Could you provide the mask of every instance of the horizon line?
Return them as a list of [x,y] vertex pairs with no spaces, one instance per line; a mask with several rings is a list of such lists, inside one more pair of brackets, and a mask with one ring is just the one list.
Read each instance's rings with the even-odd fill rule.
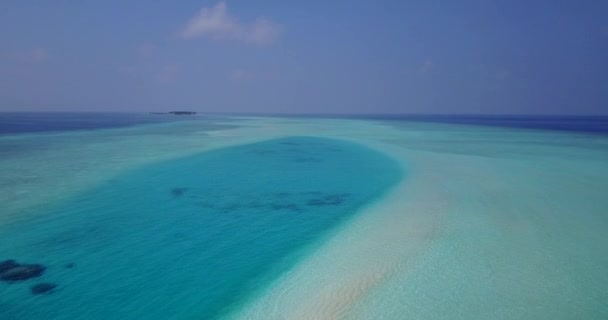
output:
[[[313,112],[309,113],[279,112],[225,112],[213,111],[205,112],[194,110],[188,110],[184,109],[183,111],[194,111],[201,115],[214,115],[237,116],[279,116],[328,117],[349,116],[353,117],[362,116],[395,116],[418,117],[426,117],[430,116],[441,117],[463,117],[472,116],[495,117],[608,117],[608,114],[594,114],[548,113],[371,113],[367,112],[359,113],[319,113]],[[78,113],[121,114],[153,114],[161,111],[94,111],[88,110],[84,111],[64,110],[54,110],[36,111],[32,110],[20,111],[0,110],[0,114],[5,113]],[[161,112],[169,112],[175,110],[169,110]]]

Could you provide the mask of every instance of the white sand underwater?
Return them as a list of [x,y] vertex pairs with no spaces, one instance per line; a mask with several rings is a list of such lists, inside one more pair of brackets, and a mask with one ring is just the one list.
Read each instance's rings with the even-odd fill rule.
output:
[[[608,138],[600,136],[441,124],[400,123],[390,124],[359,120],[250,118],[237,123],[244,126],[236,129],[169,135],[147,133],[152,126],[49,135],[42,141],[52,147],[24,152],[19,162],[6,158],[0,160],[0,170],[8,175],[0,189],[0,202],[4,204],[0,223],[10,223],[137,166],[222,147],[293,135],[327,137],[353,141],[388,154],[402,164],[407,173],[402,182],[376,203],[371,205],[330,235],[313,254],[232,313],[230,319],[608,319],[608,232]],[[0,138],[39,141],[36,135]]]

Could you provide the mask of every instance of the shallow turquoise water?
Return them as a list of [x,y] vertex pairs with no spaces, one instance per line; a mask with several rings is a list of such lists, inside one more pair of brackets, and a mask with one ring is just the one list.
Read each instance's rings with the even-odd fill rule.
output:
[[[26,263],[41,263],[49,268],[41,278],[16,283],[0,283],[0,319],[209,319],[231,310],[260,290],[314,247],[315,242],[362,206],[378,197],[400,179],[402,174],[398,165],[383,155],[355,144],[334,140],[304,137],[292,137],[203,153],[173,161],[147,166],[117,177],[93,190],[87,190],[47,212],[42,212],[36,217],[0,228],[0,259],[14,259]],[[50,295],[32,296],[28,287],[41,282],[57,283],[58,289]]]

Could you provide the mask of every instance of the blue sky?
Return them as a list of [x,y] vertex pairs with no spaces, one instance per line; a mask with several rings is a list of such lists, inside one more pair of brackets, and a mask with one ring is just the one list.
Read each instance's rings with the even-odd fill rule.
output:
[[513,0],[509,1],[367,1],[361,0],[339,1],[229,1],[168,1],[70,1],[2,0],[0,4],[0,111],[154,111],[184,109],[212,112],[333,113],[608,114],[608,1]]

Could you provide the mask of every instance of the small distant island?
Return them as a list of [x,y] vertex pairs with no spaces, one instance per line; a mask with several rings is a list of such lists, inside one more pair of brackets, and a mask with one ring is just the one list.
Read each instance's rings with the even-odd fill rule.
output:
[[195,115],[198,113],[194,111],[171,111],[169,112],[149,112],[152,114],[165,114],[182,115]]

